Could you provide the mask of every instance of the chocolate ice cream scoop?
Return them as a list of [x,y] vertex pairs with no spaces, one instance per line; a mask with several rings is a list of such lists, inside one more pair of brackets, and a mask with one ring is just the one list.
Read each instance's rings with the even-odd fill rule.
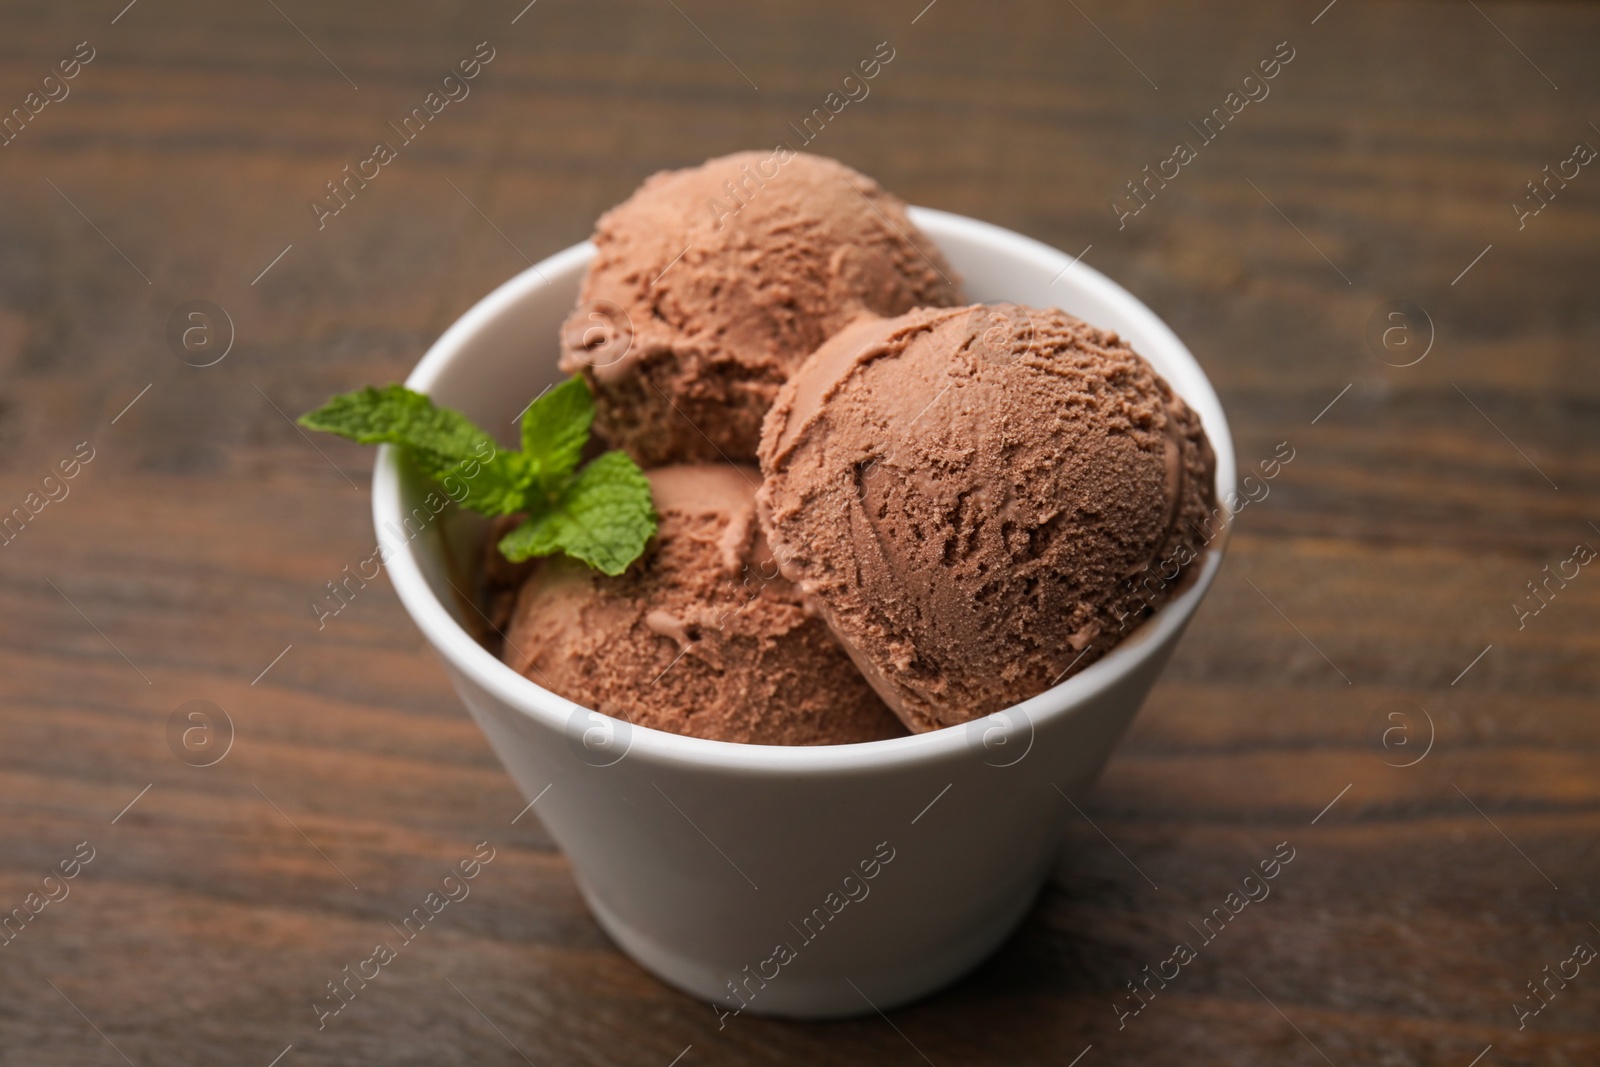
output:
[[600,433],[645,466],[686,462],[754,462],[763,415],[785,379],[825,338],[863,311],[891,316],[921,305],[946,306],[959,302],[954,273],[932,242],[909,221],[904,204],[871,179],[833,160],[782,149],[720,157],[694,168],[655,174],[625,202],[600,218],[593,239],[597,247],[576,308],[562,329],[562,371],[583,374],[595,396]]
[[829,339],[789,380],[765,420],[760,455],[765,480],[758,497],[762,521],[783,570],[817,606],[875,689],[913,731],[964,723],[1034,696],[1101,656],[1175,593],[1210,537],[1198,524],[1213,518],[1215,459],[1198,417],[1127,343],[1063,312],[1003,304],[960,309],[919,309],[894,319],[862,319]]
[[656,539],[644,556],[619,577],[609,577],[567,557],[546,558],[520,588],[501,657],[518,672],[569,700],[638,725],[716,740],[762,744],[813,745],[870,741],[904,734],[903,727],[863,679],[820,618],[807,611],[797,590],[780,575],[756,522],[754,498],[759,476],[754,469],[720,465],[662,467],[647,474],[660,518]]

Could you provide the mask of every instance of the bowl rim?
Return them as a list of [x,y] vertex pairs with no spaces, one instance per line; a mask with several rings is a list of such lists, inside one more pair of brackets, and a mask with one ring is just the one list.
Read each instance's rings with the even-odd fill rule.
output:
[[[779,746],[709,740],[630,724],[625,758],[739,774],[825,775],[855,773],[958,758],[969,749],[968,723],[913,735],[868,742],[822,746]],[[988,245],[1041,271],[1071,273],[1071,285],[1117,309],[1164,349],[1164,356],[1193,370],[1194,386],[1181,394],[1201,415],[1217,460],[1218,501],[1231,489],[1236,473],[1233,443],[1223,409],[1203,368],[1171,329],[1131,293],[1087,264],[1039,241],[989,223],[934,209],[911,207],[912,220],[936,242],[945,234]],[[434,595],[417,560],[418,542],[407,540],[389,559],[386,570],[401,602],[438,655],[506,706],[559,733],[568,730],[575,711],[587,710],[514,671],[477,642]],[[1207,549],[1195,580],[1098,661],[1067,680],[995,715],[1020,715],[1035,731],[1072,713],[1138,671],[1187,624],[1218,572],[1231,530],[1231,520]],[[489,324],[548,284],[548,276],[584,266],[596,251],[588,241],[569,247],[514,275],[472,306],[436,340],[406,379],[406,386],[426,393],[445,376]],[[373,467],[372,504],[375,529],[400,520],[403,482],[397,449],[382,446]]]

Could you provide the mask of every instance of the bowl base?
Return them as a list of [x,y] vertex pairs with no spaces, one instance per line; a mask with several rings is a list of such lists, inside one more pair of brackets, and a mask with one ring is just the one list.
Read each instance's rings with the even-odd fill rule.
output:
[[[806,978],[784,975],[768,984],[744,1012],[759,1016],[809,1020],[840,1019],[872,1014],[904,1006],[947,986],[983,961],[1016,930],[1044,886],[1043,876],[986,913],[984,920],[943,945],[934,946],[914,960],[901,960],[896,966],[865,969],[858,973]],[[731,1012],[726,973],[704,962],[676,954],[617,918],[579,879],[579,890],[599,925],[626,954],[668,985],[709,1004],[727,1026],[740,1012]]]

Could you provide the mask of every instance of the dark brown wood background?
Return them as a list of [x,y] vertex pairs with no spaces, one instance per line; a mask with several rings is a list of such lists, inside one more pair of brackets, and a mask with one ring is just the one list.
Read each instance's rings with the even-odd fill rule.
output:
[[[7,1064],[626,1064],[831,1063],[1573,1065],[1600,1063],[1600,967],[1586,967],[1519,1031],[1513,1005],[1582,941],[1600,948],[1600,570],[1586,568],[1520,629],[1513,602],[1582,540],[1600,548],[1600,170],[1588,165],[1520,230],[1511,204],[1582,140],[1600,147],[1600,8],[1588,5],[1336,0],[1161,6],[1144,3],[720,3],[709,0],[369,3],[12,0],[0,7],[0,109],[7,111],[84,39],[97,56],[0,156],[0,509],[16,506],[82,441],[96,457],[0,554],[0,909],[10,911],[85,840],[96,858],[0,955],[0,1062]],[[886,39],[896,58],[815,143],[911,200],[991,220],[1078,254],[1146,300],[1186,339],[1222,393],[1245,469],[1288,441],[1295,458],[1243,514],[1217,585],[1071,836],[1052,882],[1016,937],[967,979],[890,1017],[811,1025],[744,1018],[719,1034],[710,1008],[661,985],[616,950],[587,915],[558,851],[500,769],[385,582],[373,583],[320,633],[308,602],[371,549],[367,450],[303,437],[286,420],[336,391],[401,378],[453,318],[513,271],[573,242],[652,170],[776,141]],[[499,850],[474,890],[321,1034],[309,1003],[481,839]],[[485,39],[496,57],[457,102],[320,233],[307,203]],[[1298,850],[1264,903],[1252,906],[1124,1030],[1112,1004],[1281,840]],[[1229,128],[1119,232],[1107,203],[1286,40],[1296,57]],[[220,304],[237,331],[229,356],[207,369],[180,363],[164,338],[173,309],[192,299]],[[236,738],[216,766],[188,767],[168,748],[168,717],[190,699],[224,708]],[[1369,321],[1398,299],[1426,309],[1435,341],[1422,363],[1390,368],[1364,340]],[[1409,749],[1377,743],[1391,701],[1413,704]]]

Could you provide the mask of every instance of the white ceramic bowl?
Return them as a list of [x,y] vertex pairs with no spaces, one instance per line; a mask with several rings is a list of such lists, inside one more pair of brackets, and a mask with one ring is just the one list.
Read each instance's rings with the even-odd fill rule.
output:
[[[373,514],[380,538],[399,549],[388,564],[393,585],[497,754],[571,863],[578,885],[601,926],[639,963],[673,985],[711,1003],[729,1026],[740,1012],[814,1018],[851,1015],[903,1004],[947,983],[983,959],[1015,928],[1049,874],[1072,796],[1090,787],[1158,675],[1221,564],[1221,541],[1206,555],[1197,581],[1102,660],[1008,712],[933,733],[841,747],[771,747],[716,742],[640,728],[590,712],[515,673],[477,643],[462,624],[469,606],[451,588],[482,541],[481,519],[450,511],[413,538],[396,535],[427,491],[386,447],[377,458]],[[1235,483],[1235,456],[1226,420],[1212,386],[1182,342],[1142,303],[1104,276],[1055,249],[992,225],[937,211],[913,208],[912,217],[963,276],[971,298],[1058,307],[1126,338],[1200,415],[1216,453],[1219,497]],[[512,278],[473,307],[433,345],[407,382],[515,444],[514,419],[530,398],[558,379],[557,331],[574,303],[593,247],[585,242]]]

